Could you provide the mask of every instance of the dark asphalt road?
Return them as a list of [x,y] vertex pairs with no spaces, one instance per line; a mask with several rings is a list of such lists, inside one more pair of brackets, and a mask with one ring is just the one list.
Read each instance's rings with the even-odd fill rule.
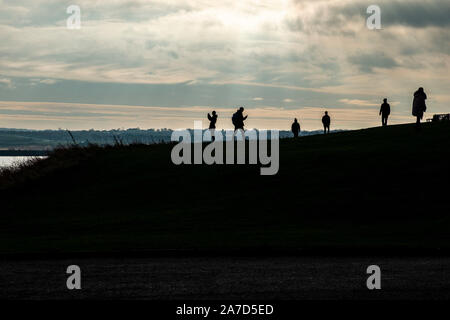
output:
[[[5,299],[193,299],[321,299],[450,299],[450,258],[426,257],[403,257],[399,258],[385,257],[345,257],[341,258],[319,257],[275,257],[271,258],[243,257],[197,257],[193,258],[157,258],[95,259],[8,261],[0,261],[0,298]],[[66,287],[66,267],[72,264],[80,265],[82,275],[82,289],[69,291]],[[381,269],[381,290],[368,290],[366,286],[366,268],[371,264],[379,265]]]

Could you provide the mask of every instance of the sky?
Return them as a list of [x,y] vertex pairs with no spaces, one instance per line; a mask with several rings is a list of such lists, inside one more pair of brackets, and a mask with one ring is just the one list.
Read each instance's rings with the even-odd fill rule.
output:
[[[321,116],[326,109],[330,112],[333,129],[355,129],[381,125],[378,110],[383,98],[388,98],[392,108],[391,123],[414,122],[411,113],[412,94],[422,85],[428,95],[428,117],[435,113],[450,113],[450,0],[312,0],[219,0],[149,0],[0,0],[0,128],[52,129],[173,128],[192,128],[194,120],[202,120],[207,127],[206,113],[215,110],[219,113],[218,128],[232,128],[231,116],[238,106],[244,106],[248,115],[246,128],[289,129],[294,116],[298,118],[303,130],[314,130],[321,127]],[[368,5],[377,4],[381,11],[381,29],[370,30],[366,25]],[[81,29],[67,29],[67,7],[77,4],[81,10]]]

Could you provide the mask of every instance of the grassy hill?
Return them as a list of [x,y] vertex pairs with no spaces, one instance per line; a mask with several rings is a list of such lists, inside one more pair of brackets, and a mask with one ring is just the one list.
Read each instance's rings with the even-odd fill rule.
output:
[[393,126],[332,134],[280,140],[280,170],[276,176],[259,176],[259,166],[191,165],[174,166],[170,159],[171,144],[58,149],[48,159],[37,161],[14,171],[4,171],[0,176],[0,253],[123,252],[182,249],[209,250],[215,251],[244,249],[257,251],[302,249],[353,250],[381,249],[394,250],[422,249],[427,250],[450,249],[450,213],[449,194],[450,124],[426,124],[419,133],[410,125]]

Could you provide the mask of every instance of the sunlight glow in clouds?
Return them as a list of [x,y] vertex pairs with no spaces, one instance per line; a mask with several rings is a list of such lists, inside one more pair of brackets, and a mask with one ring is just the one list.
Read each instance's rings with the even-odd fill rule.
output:
[[[252,109],[277,108],[281,110],[296,110],[296,116],[302,119],[305,108],[348,110],[340,121],[343,127],[359,127],[350,114],[356,110],[374,110],[372,117],[361,123],[360,127],[378,123],[377,108],[385,96],[393,102],[394,114],[406,122],[410,113],[411,95],[420,86],[426,87],[431,112],[449,112],[450,34],[450,0],[377,0],[382,12],[382,30],[367,30],[366,25],[366,9],[372,2],[363,0],[316,0],[262,0],[224,1],[180,0],[151,1],[137,0],[76,0],[81,9],[82,28],[70,31],[66,27],[66,9],[74,1],[38,0],[0,0],[0,101],[45,101],[99,105],[104,104],[160,106],[166,108],[187,108],[201,105],[228,109],[230,113],[240,104]],[[171,124],[151,120],[147,125],[141,123],[140,127],[185,127],[191,125],[189,113],[184,113]],[[13,127],[28,125],[23,114],[7,115],[0,109],[0,126]],[[118,127],[135,125],[129,119],[117,117],[101,125],[99,119],[91,121],[94,125]],[[56,123],[43,113],[31,126],[55,127]],[[64,118],[57,127],[84,126],[83,122]],[[255,127],[269,124],[254,114]]]

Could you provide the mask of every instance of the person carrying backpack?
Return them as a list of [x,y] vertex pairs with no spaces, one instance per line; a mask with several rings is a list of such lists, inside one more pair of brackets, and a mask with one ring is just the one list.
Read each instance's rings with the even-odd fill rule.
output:
[[245,116],[243,115],[244,109],[245,108],[241,107],[233,114],[232,118],[232,122],[235,128],[235,132],[236,131],[240,129],[244,130],[244,122],[247,118],[249,116]]

